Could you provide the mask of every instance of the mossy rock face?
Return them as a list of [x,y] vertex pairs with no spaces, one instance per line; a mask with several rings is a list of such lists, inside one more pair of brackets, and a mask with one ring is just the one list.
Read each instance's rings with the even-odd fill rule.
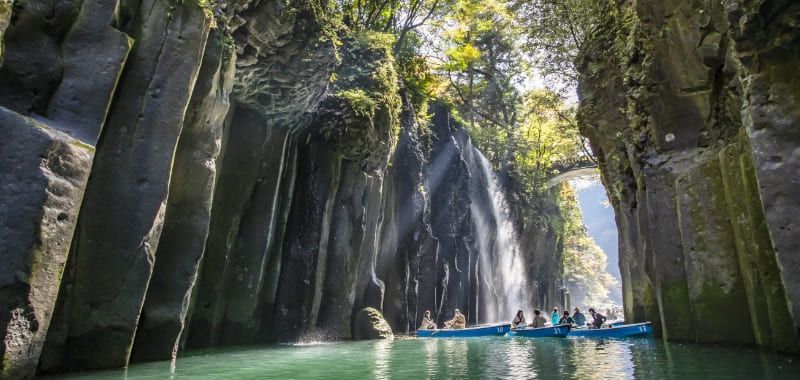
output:
[[318,107],[313,128],[325,141],[332,143],[345,159],[364,162],[367,171],[385,165],[386,158],[394,149],[399,131],[399,116],[401,105],[399,94],[398,80],[391,49],[391,40],[388,35],[377,33],[365,32],[347,38],[343,41],[341,65],[333,76],[330,92]]
[[394,339],[394,335],[390,326],[383,316],[381,312],[374,308],[368,307],[361,310],[356,316],[355,322],[352,334],[354,340],[388,339]]
[[[587,40],[578,58],[581,133],[589,139],[597,158],[620,231],[620,253],[626,301],[626,317],[632,320],[652,319],[668,339],[720,342],[756,343],[782,351],[797,352],[800,326],[800,260],[798,254],[800,228],[795,228],[800,198],[785,196],[797,192],[797,153],[797,95],[800,91],[800,82],[787,80],[800,61],[798,31],[795,21],[800,13],[800,3],[790,0],[743,1],[729,7],[716,3],[665,1],[611,2]],[[737,315],[736,324],[711,322],[718,315]]]

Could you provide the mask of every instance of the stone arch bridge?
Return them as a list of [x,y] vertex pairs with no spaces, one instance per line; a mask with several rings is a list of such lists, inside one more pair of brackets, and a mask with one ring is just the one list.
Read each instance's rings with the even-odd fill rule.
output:
[[549,188],[565,181],[580,177],[597,175],[597,163],[593,157],[583,155],[556,162],[551,169],[552,177],[547,180],[546,187]]

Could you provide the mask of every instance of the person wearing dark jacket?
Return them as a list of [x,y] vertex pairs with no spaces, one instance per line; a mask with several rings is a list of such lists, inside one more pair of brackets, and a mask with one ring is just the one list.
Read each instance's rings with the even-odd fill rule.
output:
[[569,312],[570,311],[566,310],[563,312],[563,316],[560,319],[558,323],[560,325],[571,325],[575,324],[575,322],[573,318],[569,316]]
[[575,307],[577,308],[574,308],[573,319],[578,327],[585,327],[586,323],[586,317],[581,313],[579,308]]
[[601,328],[603,324],[606,320],[606,317],[600,313],[596,312],[593,308],[590,308],[589,311],[593,319],[592,326],[594,328]]

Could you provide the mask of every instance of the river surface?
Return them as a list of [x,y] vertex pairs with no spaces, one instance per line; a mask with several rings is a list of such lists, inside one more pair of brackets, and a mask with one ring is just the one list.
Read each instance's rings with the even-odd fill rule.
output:
[[596,340],[577,338],[547,338],[533,339],[511,338],[435,339],[398,338],[394,341],[339,342],[284,346],[273,346],[190,352],[173,363],[167,362],[136,364],[125,370],[105,371],[57,378],[92,379],[451,379],[486,379],[501,378],[524,379],[663,379],[800,379],[800,357],[781,356],[755,349],[670,343],[652,339],[612,340]]

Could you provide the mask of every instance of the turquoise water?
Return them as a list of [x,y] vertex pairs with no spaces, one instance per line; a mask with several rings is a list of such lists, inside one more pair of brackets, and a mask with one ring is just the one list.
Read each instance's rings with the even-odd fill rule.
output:
[[444,339],[399,339],[392,341],[344,342],[283,346],[254,347],[196,352],[191,352],[176,361],[133,365],[126,370],[97,372],[59,378],[90,379],[393,379],[485,379],[489,378],[550,379],[659,379],[663,378],[686,379],[800,379],[800,357],[780,356],[754,349],[668,343],[652,339],[606,340],[542,338],[538,339],[508,338]]

